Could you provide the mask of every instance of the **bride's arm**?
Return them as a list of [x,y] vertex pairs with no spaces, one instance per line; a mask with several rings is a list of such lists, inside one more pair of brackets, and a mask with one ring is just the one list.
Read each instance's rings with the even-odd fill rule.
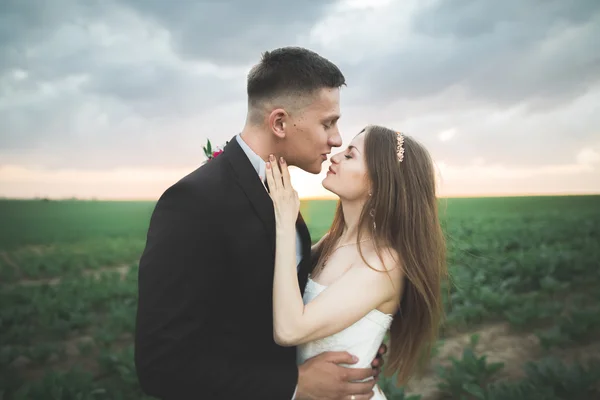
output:
[[276,162],[267,163],[267,178],[274,207],[276,226],[276,247],[273,292],[274,337],[277,343],[284,346],[293,346],[324,337],[340,331],[356,322],[370,311],[391,300],[398,295],[398,289],[393,286],[384,266],[391,268],[396,267],[391,255],[384,254],[383,264],[378,260],[369,260],[370,264],[381,271],[375,271],[365,265],[355,265],[339,279],[308,304],[304,305],[299,287],[296,265],[296,238],[295,223],[299,209],[299,200],[297,194],[291,186],[289,172],[285,163],[281,164],[281,173]]
[[[374,271],[365,265],[356,265],[314,299],[305,306],[300,293],[296,271],[295,244],[295,232],[289,227],[278,227],[273,294],[274,339],[281,346],[294,346],[314,340],[329,336],[342,330],[356,322],[372,310],[393,299],[398,294],[398,288],[394,288],[387,273],[381,271]],[[379,269],[382,265],[370,264]]]

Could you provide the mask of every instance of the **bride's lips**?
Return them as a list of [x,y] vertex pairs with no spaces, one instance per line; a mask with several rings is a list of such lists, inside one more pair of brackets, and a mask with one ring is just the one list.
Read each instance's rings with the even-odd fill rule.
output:
[[331,165],[328,170],[328,173],[335,174],[336,174],[331,167]]

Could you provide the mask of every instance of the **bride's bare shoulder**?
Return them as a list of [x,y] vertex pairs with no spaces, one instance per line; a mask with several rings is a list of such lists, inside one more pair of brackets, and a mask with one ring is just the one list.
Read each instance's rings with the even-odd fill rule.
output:
[[393,277],[400,278],[402,275],[402,268],[399,256],[396,250],[390,247],[383,247],[378,253],[374,248],[370,248],[363,251],[364,259],[360,259],[356,266],[361,267],[366,267],[378,273],[385,272],[389,273]]

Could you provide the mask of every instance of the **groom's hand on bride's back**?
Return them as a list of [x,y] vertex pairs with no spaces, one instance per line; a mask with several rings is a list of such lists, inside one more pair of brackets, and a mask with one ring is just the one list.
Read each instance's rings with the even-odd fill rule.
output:
[[337,364],[354,364],[358,361],[350,354],[346,352],[326,352],[311,358],[299,366],[298,388],[295,399],[299,400],[316,399],[350,399],[353,394],[356,400],[370,399],[373,395],[373,390],[376,380],[372,379],[365,382],[358,382],[367,378],[373,377],[378,372],[372,368],[349,368]]
[[387,347],[385,344],[381,344],[375,359],[373,360],[371,365],[375,371],[374,374],[377,379],[381,371],[382,366],[384,365],[384,361],[383,356],[387,351]]

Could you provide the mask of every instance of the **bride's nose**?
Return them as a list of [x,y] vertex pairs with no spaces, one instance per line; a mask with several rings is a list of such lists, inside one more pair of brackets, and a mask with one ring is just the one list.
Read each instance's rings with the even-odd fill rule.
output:
[[331,157],[330,156],[330,160],[333,164],[337,164],[339,163],[339,159],[340,153],[338,153],[336,154]]

